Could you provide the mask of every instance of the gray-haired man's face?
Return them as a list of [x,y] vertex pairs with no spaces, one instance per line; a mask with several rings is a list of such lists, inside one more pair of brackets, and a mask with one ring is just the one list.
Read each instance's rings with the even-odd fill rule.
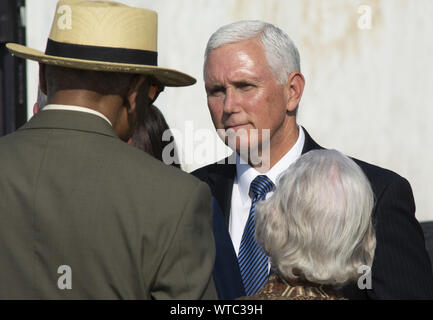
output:
[[[267,128],[270,133],[270,142],[272,153],[277,152],[279,148],[286,148],[283,141],[291,128],[286,116],[288,96],[289,92],[284,85],[278,83],[269,67],[261,44],[255,38],[244,41],[226,45],[213,50],[209,54],[205,66],[205,83],[208,105],[215,128],[222,132],[223,138],[227,142],[227,134],[230,135],[230,131],[234,132],[238,137],[235,145],[229,145],[239,153],[241,147],[247,146],[249,150],[260,148],[264,145],[262,130]],[[258,135],[250,134],[253,129],[257,129]]]

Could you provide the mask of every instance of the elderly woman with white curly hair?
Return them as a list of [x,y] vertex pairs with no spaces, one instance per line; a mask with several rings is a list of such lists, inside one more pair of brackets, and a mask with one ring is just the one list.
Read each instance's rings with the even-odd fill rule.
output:
[[358,280],[360,267],[367,266],[371,269],[376,242],[371,216],[374,203],[374,197],[369,181],[356,163],[336,150],[314,150],[303,155],[282,174],[275,192],[270,198],[258,204],[256,211],[256,237],[270,258],[273,271],[266,285],[255,295],[246,299],[294,299],[299,300],[320,299],[343,299],[338,289],[349,282]]

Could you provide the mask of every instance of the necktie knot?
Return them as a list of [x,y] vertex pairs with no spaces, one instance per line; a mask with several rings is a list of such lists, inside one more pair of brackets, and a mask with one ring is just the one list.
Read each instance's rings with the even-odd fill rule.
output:
[[252,198],[254,199],[256,198],[263,199],[266,194],[274,188],[274,185],[272,181],[265,175],[259,175],[251,182],[250,187],[249,193]]

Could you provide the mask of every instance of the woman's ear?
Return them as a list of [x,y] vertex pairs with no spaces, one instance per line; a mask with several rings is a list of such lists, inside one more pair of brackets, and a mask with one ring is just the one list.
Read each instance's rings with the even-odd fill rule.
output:
[[286,110],[290,112],[294,112],[298,106],[302,96],[305,84],[305,80],[303,76],[300,72],[293,72],[288,76],[288,80],[285,86],[285,88],[287,95],[287,101]]

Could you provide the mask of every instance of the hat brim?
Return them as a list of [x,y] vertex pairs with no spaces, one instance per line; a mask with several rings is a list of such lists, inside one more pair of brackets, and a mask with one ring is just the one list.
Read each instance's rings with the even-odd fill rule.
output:
[[109,62],[77,59],[46,55],[45,53],[16,43],[7,43],[6,46],[11,53],[16,56],[21,58],[33,60],[45,64],[54,65],[64,67],[89,70],[112,72],[116,72],[131,73],[151,75],[166,86],[171,87],[188,86],[196,83],[196,79],[184,73],[171,69],[154,66]]

